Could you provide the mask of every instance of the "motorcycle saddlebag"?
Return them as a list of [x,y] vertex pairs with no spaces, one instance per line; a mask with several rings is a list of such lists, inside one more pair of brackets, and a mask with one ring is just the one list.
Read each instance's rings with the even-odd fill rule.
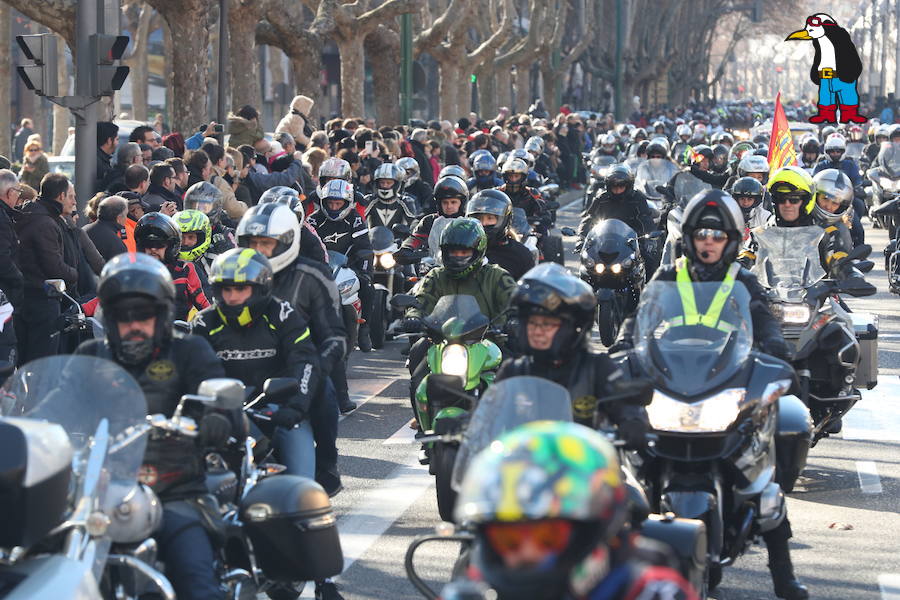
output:
[[878,362],[878,315],[869,313],[849,313],[853,321],[854,331],[860,347],[860,360],[855,375],[854,386],[860,389],[873,389],[877,384]]
[[340,574],[343,568],[343,557],[336,525],[336,519],[326,492],[314,480],[292,475],[278,475],[261,480],[241,501],[240,516],[248,536],[253,545],[258,563],[267,577],[276,581],[287,582],[316,581]]
[[706,527],[702,520],[679,518],[672,516],[670,512],[667,516],[655,514],[649,515],[648,519],[641,524],[640,532],[643,537],[663,543],[669,549],[676,562],[678,571],[689,581],[694,579],[693,575],[704,572],[707,559],[707,542]]
[[15,418],[0,419],[0,547],[10,548],[18,546],[27,548],[38,542],[63,520],[68,507],[73,451],[67,434],[61,425],[39,421]]

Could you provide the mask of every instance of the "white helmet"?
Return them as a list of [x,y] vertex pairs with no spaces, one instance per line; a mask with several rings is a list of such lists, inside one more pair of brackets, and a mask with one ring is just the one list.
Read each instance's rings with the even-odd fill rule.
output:
[[751,173],[769,173],[770,167],[767,158],[763,156],[754,154],[746,153],[741,159],[738,165],[738,177],[744,177]]
[[324,178],[335,179],[350,180],[352,176],[352,170],[350,164],[345,160],[333,157],[325,160],[319,168],[318,177],[321,181]]
[[300,250],[300,225],[293,211],[285,204],[278,202],[269,202],[251,207],[243,216],[239,222],[235,232],[238,239],[238,246],[249,247],[251,237],[265,237],[275,239],[277,243],[272,255],[268,259],[275,274],[292,264],[299,254]]
[[[402,157],[394,163],[397,167],[403,171],[405,175],[404,182],[407,187],[415,182],[420,176],[420,168],[418,163],[413,157]],[[377,171],[376,169],[376,179],[377,177]]]
[[[329,181],[323,186],[319,188],[320,206],[322,211],[329,220],[336,221],[343,220],[355,207],[355,197],[353,186],[346,181],[339,179],[334,179]],[[345,206],[334,212],[329,210],[326,205],[327,199],[339,199],[345,202]]]
[[690,136],[692,132],[690,126],[686,124],[682,124],[677,127],[676,133],[679,137],[684,136]]
[[844,138],[839,134],[833,134],[828,137],[824,146],[824,150],[827,154],[831,150],[839,150],[843,152],[846,151],[846,143]]
[[[376,196],[380,201],[388,203],[395,202],[400,194],[400,190],[403,180],[403,171],[399,163],[384,163],[375,170],[373,177],[374,187]],[[379,180],[391,180],[393,183],[390,188],[382,188],[379,184]],[[413,158],[407,158],[416,164],[416,169],[418,169],[418,165]]]

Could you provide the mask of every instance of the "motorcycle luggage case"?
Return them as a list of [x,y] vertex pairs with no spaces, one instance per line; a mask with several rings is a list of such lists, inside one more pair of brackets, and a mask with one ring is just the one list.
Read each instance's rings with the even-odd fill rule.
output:
[[855,375],[854,387],[861,389],[873,389],[877,384],[878,362],[878,350],[877,346],[878,336],[878,315],[870,313],[849,313],[853,321],[854,329],[860,348],[860,360]]
[[707,559],[707,542],[706,527],[702,520],[693,519],[677,518],[670,513],[666,515],[652,514],[641,524],[640,531],[642,536],[664,543],[671,551],[678,564],[678,569],[689,581],[692,573],[703,573]]
[[60,425],[41,421],[15,418],[0,419],[0,547],[10,548],[18,546],[27,548],[38,542],[62,521],[68,508],[71,467],[73,453],[67,433]]
[[334,513],[326,492],[314,480],[292,475],[278,475],[261,480],[241,501],[240,518],[253,545],[258,563],[267,577],[276,581],[288,582],[315,581],[338,575],[343,570],[343,557]]

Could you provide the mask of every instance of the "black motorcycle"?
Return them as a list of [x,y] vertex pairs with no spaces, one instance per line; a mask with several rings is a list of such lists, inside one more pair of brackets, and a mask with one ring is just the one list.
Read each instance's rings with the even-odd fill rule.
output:
[[805,466],[810,437],[809,413],[797,398],[782,395],[791,387],[794,372],[787,363],[752,350],[752,325],[749,293],[741,283],[704,282],[690,284],[654,281],[645,288],[636,318],[634,350],[616,356],[626,374],[652,380],[656,391],[646,412],[657,441],[634,459],[638,476],[644,483],[652,511],[701,520],[706,524],[708,540],[707,589],[700,592],[712,591],[720,582],[723,568],[733,563],[757,536],[778,526],[786,515],[784,493],[776,478],[776,443],[779,459],[787,463],[782,475],[796,478]]
[[885,143],[882,147],[876,160],[879,166],[868,170],[866,176],[871,183],[871,205],[870,216],[881,226],[887,230],[895,247],[896,245],[897,229],[900,224],[900,211],[897,204],[894,200],[900,198],[900,144],[892,143]]

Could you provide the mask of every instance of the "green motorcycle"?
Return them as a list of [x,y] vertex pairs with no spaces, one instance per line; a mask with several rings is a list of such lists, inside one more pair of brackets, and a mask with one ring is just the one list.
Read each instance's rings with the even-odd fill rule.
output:
[[467,424],[469,415],[488,386],[493,382],[495,373],[502,360],[501,351],[497,344],[486,338],[491,324],[489,318],[482,313],[476,299],[469,295],[451,295],[440,298],[430,315],[422,319],[423,333],[432,343],[426,354],[428,373],[417,386],[415,394],[416,417],[425,437],[421,438],[425,455],[422,461],[429,464],[429,472],[435,476],[438,507],[441,519],[451,521],[456,495],[450,484],[452,474],[462,432]]

